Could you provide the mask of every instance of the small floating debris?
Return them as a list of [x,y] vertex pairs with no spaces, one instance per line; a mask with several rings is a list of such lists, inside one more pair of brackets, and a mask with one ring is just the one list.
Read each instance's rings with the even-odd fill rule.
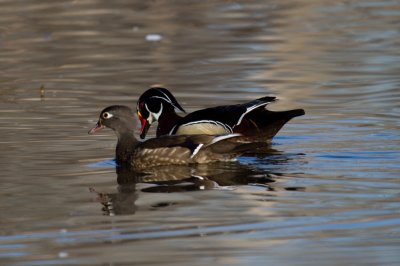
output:
[[163,37],[159,34],[147,34],[145,38],[147,42],[148,41],[151,42],[156,42],[161,40],[162,38]]
[[43,100],[45,99],[45,89],[44,85],[41,85],[40,90],[40,99]]
[[68,252],[64,252],[62,251],[58,253],[58,257],[61,258],[67,258],[69,256]]

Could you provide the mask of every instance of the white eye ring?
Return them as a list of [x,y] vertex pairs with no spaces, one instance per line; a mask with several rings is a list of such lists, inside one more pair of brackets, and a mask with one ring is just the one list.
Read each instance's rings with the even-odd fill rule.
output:
[[112,117],[113,117],[113,115],[107,112],[104,112],[102,116],[104,119],[108,119]]

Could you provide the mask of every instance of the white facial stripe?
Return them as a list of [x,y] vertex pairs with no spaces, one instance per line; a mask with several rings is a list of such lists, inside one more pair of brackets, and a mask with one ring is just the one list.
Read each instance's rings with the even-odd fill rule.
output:
[[246,114],[257,108],[261,106],[267,105],[269,103],[264,102],[262,103],[260,103],[260,104],[249,107],[245,110],[247,111],[243,113],[239,119],[235,126],[239,125],[242,121],[242,120]]
[[169,98],[165,98],[160,96],[153,96],[148,98],[156,98],[166,100],[164,101],[168,102],[172,104],[171,100]]
[[169,99],[168,95],[161,91],[160,92],[171,102],[172,102],[170,98]]
[[149,117],[147,119],[150,125],[151,123],[152,125],[153,119],[152,112],[150,111],[146,103],[145,106],[145,107],[148,112],[149,112]]
[[168,98],[166,98],[159,96],[153,96],[149,98],[156,98],[164,100],[169,103],[176,109],[180,111],[180,110],[170,99],[164,92],[163,94]]

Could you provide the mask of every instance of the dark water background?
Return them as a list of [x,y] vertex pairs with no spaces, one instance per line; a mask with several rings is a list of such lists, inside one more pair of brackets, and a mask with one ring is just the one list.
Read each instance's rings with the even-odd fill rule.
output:
[[[400,1],[281,1],[102,1],[98,0],[66,1],[0,1],[0,265],[400,265],[400,260],[400,5]],[[167,85],[187,111],[218,105],[238,103],[267,95],[275,95],[281,100],[270,106],[271,111],[304,107],[307,116],[294,119],[273,139],[273,154],[241,157],[236,163],[210,165],[191,169],[165,169],[136,183],[119,184],[112,160],[116,139],[110,130],[96,136],[88,136],[87,131],[96,121],[100,110],[111,104],[123,104],[134,107],[140,94],[153,83]],[[195,182],[156,184],[152,182],[170,177],[183,178],[194,173],[210,177],[210,182],[199,184]],[[128,178],[130,173],[119,173],[120,179]]]

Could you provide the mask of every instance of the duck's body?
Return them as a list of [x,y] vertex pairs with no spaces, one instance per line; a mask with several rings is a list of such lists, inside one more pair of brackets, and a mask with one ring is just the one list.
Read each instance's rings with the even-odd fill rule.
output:
[[134,115],[131,109],[125,106],[109,106],[101,112],[99,120],[94,128],[89,131],[90,135],[106,127],[108,127],[114,130],[118,138],[116,150],[116,160],[119,165],[129,165],[137,169],[142,169],[146,168],[172,164],[179,165],[199,163],[206,163],[218,161],[225,161],[233,159],[242,152],[251,150],[261,147],[256,143],[243,143],[235,140],[240,136],[237,134],[233,134],[221,136],[198,135],[165,136],[158,138],[150,139],[140,143],[134,136]]
[[304,109],[299,109],[277,112],[270,111],[266,109],[266,105],[276,100],[276,97],[264,97],[242,104],[220,106],[199,110],[182,117],[177,114],[175,108],[184,111],[172,94],[166,88],[149,88],[139,99],[137,106],[137,113],[142,124],[141,134],[141,138],[144,138],[150,126],[153,122],[158,121],[157,136],[168,135],[180,135],[203,134],[216,135],[238,133],[242,134],[244,138],[255,141],[270,141],[282,127],[286,123],[294,117],[304,115]]

